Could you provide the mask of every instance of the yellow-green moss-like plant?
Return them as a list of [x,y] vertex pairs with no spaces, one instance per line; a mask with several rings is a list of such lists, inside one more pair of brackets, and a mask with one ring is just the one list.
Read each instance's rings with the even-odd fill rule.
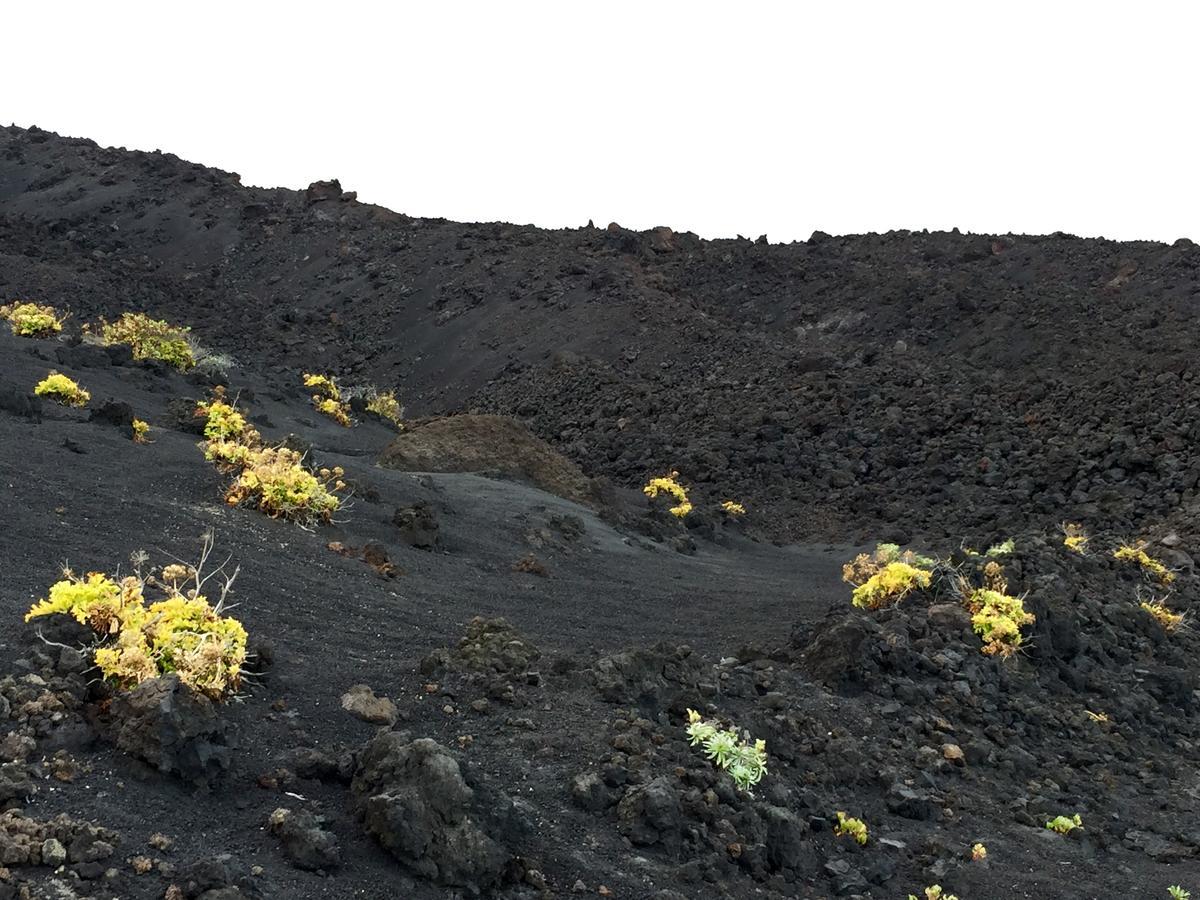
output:
[[1086,555],[1088,551],[1089,537],[1083,527],[1076,523],[1064,523],[1062,526],[1064,546],[1069,550],[1080,555]]
[[130,345],[134,358],[160,360],[182,371],[193,368],[196,363],[189,328],[154,319],[143,313],[126,312],[115,322],[100,321],[99,337],[105,345],[121,344]]
[[1191,900],[1191,892],[1186,890],[1181,886],[1177,885],[1172,885],[1167,888],[1169,898],[1170,896],[1171,900]]
[[7,319],[14,335],[33,338],[46,338],[61,332],[65,317],[59,314],[53,306],[36,304],[29,302],[17,302],[0,307],[0,318]]
[[232,506],[248,504],[271,516],[305,524],[330,521],[343,502],[336,492],[345,488],[342,467],[320,470],[316,475],[303,467],[301,453],[283,447],[268,447],[251,451],[238,477],[226,493],[226,502]]
[[[206,580],[197,570],[172,564],[164,569],[162,578],[139,574],[116,579],[95,571],[80,579],[67,569],[62,580],[51,586],[47,597],[34,605],[25,616],[25,622],[56,614],[67,615],[92,628],[102,640],[94,652],[94,661],[103,676],[119,689],[129,689],[151,678],[176,672],[183,683],[217,701],[237,690],[246,654],[247,633],[239,621],[219,614],[237,571],[227,577],[216,608],[200,593]],[[186,578],[168,577],[173,569],[182,569],[191,576],[191,588],[185,592]],[[149,604],[145,592],[156,589],[162,597]],[[205,559],[212,545],[206,542]]]
[[396,396],[395,391],[380,392],[372,387],[365,392],[367,410],[389,421],[398,428],[403,428],[403,408]]
[[237,477],[225,492],[225,500],[230,506],[249,505],[273,517],[287,519],[304,525],[330,521],[345,501],[336,493],[345,489],[342,467],[321,470],[315,474],[304,467],[302,454],[288,448],[263,446],[260,434],[248,425],[244,416],[227,401],[223,392],[218,388],[210,401],[198,405],[197,414],[206,417],[204,432],[208,440],[201,445],[208,460],[215,463],[221,470],[238,472]]
[[972,615],[973,628],[983,641],[982,653],[1006,657],[1019,650],[1023,640],[1020,628],[1035,621],[1034,615],[1025,611],[1022,598],[1010,596],[999,591],[986,588],[980,588],[973,591],[967,598],[966,604]]
[[839,836],[848,836],[852,838],[860,845],[864,845],[868,842],[869,834],[867,825],[860,819],[848,816],[842,811],[836,811],[837,822],[834,827],[834,835]]
[[342,396],[341,392],[334,379],[325,375],[306,373],[302,377],[306,387],[313,388],[316,392],[311,396],[312,403],[315,409],[344,427],[351,427],[353,423],[349,415],[349,409]]
[[1119,561],[1136,563],[1147,578],[1165,586],[1171,584],[1176,578],[1175,573],[1169,569],[1159,560],[1151,556],[1146,551],[1144,542],[1134,545],[1124,544],[1113,550],[1113,557]]
[[1185,618],[1185,613],[1175,613],[1166,607],[1163,600],[1158,600],[1140,602],[1140,607],[1155,619],[1164,630],[1171,632],[1181,626]]
[[51,371],[48,376],[36,385],[34,391],[35,395],[48,398],[63,405],[75,407],[85,407],[90,399],[90,393],[78,385],[74,380],[56,371]]
[[204,436],[210,441],[231,441],[243,443],[257,443],[258,435],[249,426],[244,416],[227,398],[224,389],[219,386],[214,389],[212,400],[197,404],[196,415],[205,419]]
[[862,608],[877,609],[897,603],[912,591],[929,587],[932,575],[930,571],[918,568],[908,563],[896,561],[887,563],[863,583],[856,587],[852,594],[852,605]]
[[643,488],[643,493],[652,499],[664,494],[676,500],[676,505],[669,509],[670,513],[679,518],[684,518],[692,511],[693,505],[689,500],[686,490],[678,481],[679,473],[673,470],[669,475],[651,478]]
[[1075,829],[1083,826],[1081,818],[1079,814],[1075,814],[1071,816],[1059,815],[1046,822],[1046,828],[1059,834],[1066,834]]
[[728,772],[735,783],[740,789],[748,791],[761,780],[768,770],[765,740],[743,740],[735,729],[723,729],[715,722],[703,719],[696,710],[687,709],[688,721],[687,731],[691,746],[700,746],[714,764]]

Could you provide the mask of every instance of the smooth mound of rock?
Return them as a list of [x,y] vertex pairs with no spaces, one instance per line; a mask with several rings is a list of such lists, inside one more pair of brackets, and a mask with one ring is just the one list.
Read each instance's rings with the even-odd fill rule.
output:
[[599,501],[596,485],[579,467],[516,421],[505,416],[465,414],[413,423],[386,448],[379,460],[380,466],[405,471],[448,473],[479,473],[520,480],[560,497],[594,507]]
[[477,895],[500,883],[515,862],[510,842],[526,830],[526,824],[507,797],[474,779],[448,750],[431,739],[411,740],[407,734],[391,732],[379,735],[363,749],[351,788],[354,806],[369,833],[400,862],[418,874],[438,884]]
[[229,766],[231,753],[227,723],[220,717],[217,707],[211,700],[187,687],[174,674],[144,682],[129,692],[118,695],[112,705],[115,742],[120,749],[149,763],[165,773],[176,774],[186,781],[201,786],[211,786]]

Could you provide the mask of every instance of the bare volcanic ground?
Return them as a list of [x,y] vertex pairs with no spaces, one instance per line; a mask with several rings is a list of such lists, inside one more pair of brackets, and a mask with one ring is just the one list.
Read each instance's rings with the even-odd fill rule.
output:
[[1071,237],[910,232],[843,237],[815,234],[806,242],[782,245],[747,239],[708,241],[662,228],[640,234],[614,225],[563,230],[414,218],[359,202],[335,182],[314,183],[307,191],[243,188],[237,176],[160,153],[125,152],[32,129],[0,128],[0,293],[51,298],[86,318],[136,308],[193,325],[203,339],[259,367],[313,368],[399,386],[413,415],[470,410],[516,416],[591,473],[634,487],[652,473],[677,469],[707,497],[743,500],[756,511],[748,528],[770,538],[873,540],[882,530],[902,538],[956,539],[964,530],[1054,527],[1066,517],[1097,529],[1140,529],[1167,519],[1183,534],[1195,532],[1200,411],[1193,336],[1200,305],[1200,250],[1191,241],[1122,243]]
[[[21,340],[0,326],[0,565],[0,880],[0,898],[365,898],[902,898],[938,883],[962,899],[1165,897],[1168,884],[1200,889],[1197,585],[1191,551],[1195,398],[1187,337],[1196,249],[1045,238],[910,234],[812,241],[792,246],[587,228],[569,232],[417,220],[360,204],[328,183],[303,193],[243,189],[234,177],[159,154],[129,154],[32,130],[6,129],[0,147],[0,297],[53,303],[76,313],[62,340]],[[69,563],[76,571],[128,569],[136,550],[158,563],[195,559],[205,530],[242,567],[233,599],[256,653],[241,697],[206,714],[165,680],[131,699],[100,683],[80,634],[48,623],[41,636],[20,618]],[[193,407],[221,382],[267,439],[305,450],[313,466],[343,466],[354,501],[335,523],[307,530],[220,501],[226,479],[202,458]],[[1003,573],[1035,618],[1018,655],[987,657],[962,605],[938,583],[883,611],[855,611],[840,569],[859,543],[888,537],[940,555],[973,578],[981,562],[962,551],[1014,537]],[[396,432],[368,415],[346,430],[313,411],[300,374],[314,369],[401,388],[417,414],[470,411],[516,417],[571,461],[494,419],[443,422],[389,450]],[[204,343],[239,360],[226,374],[184,375],[76,340],[80,322],[131,308],[191,323]],[[766,741],[769,774],[747,794],[687,742],[687,709],[697,709]],[[635,491],[647,476],[672,467],[693,485],[698,512],[682,525]],[[1166,592],[1109,551],[1140,534],[1178,576]],[[37,401],[31,387],[54,367],[92,392],[83,411]],[[1068,517],[1090,527],[1091,553],[1071,554],[1057,528]],[[728,496],[750,507],[744,528],[704,512]],[[839,811],[868,824],[865,846],[833,833]],[[1139,605],[1155,598],[1186,618],[1169,632]],[[151,422],[151,444],[130,441],[128,416]],[[1078,814],[1084,826],[1059,836],[1045,822]],[[490,460],[479,434],[502,435]]]

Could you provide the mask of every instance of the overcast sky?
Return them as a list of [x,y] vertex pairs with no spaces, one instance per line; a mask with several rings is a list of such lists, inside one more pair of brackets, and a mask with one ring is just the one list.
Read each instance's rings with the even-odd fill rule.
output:
[[1200,50],[1200,12],[1193,3],[1018,2],[754,3],[579,2],[403,3],[215,2],[8,4],[4,11],[0,119],[129,148],[157,149],[240,173],[246,184],[294,187],[335,176],[361,199],[414,215],[569,226],[614,221],[638,229],[663,224],[709,237],[766,234],[772,242],[806,238],[815,229],[839,234],[899,228],[1041,233],[1057,230],[1118,238],[1200,239]]

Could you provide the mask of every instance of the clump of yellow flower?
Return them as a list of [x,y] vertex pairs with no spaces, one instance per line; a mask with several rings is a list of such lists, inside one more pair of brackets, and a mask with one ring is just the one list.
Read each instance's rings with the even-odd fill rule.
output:
[[1076,828],[1082,827],[1082,821],[1079,813],[1072,816],[1058,815],[1046,823],[1046,828],[1060,834],[1066,834]]
[[302,376],[305,386],[316,389],[317,393],[313,394],[311,399],[314,407],[320,412],[344,427],[352,427],[352,422],[349,416],[349,408],[343,400],[341,392],[334,380],[328,376],[307,373]]
[[675,499],[677,503],[669,509],[670,513],[679,518],[685,517],[693,510],[693,505],[689,500],[685,488],[678,482],[679,472],[673,471],[665,476],[652,478],[643,488],[643,493],[650,498],[656,498],[660,494],[664,494]]
[[1183,622],[1185,617],[1184,613],[1175,613],[1168,609],[1163,601],[1160,599],[1152,601],[1142,601],[1139,606],[1154,618],[1164,630],[1171,632],[1178,628]]
[[155,359],[163,361],[181,371],[191,369],[196,363],[189,328],[173,325],[163,320],[155,320],[143,313],[132,313],[126,312],[115,322],[110,323],[102,319],[100,325],[100,338],[105,345],[122,344],[129,345],[136,360]]
[[735,518],[745,515],[746,509],[743,504],[730,500],[724,500],[721,505],[724,512],[728,515]]
[[1147,578],[1155,581],[1165,586],[1170,584],[1175,580],[1176,574],[1167,568],[1162,562],[1146,553],[1145,544],[1141,543],[1135,545],[1129,545],[1123,544],[1113,551],[1113,557],[1120,561],[1137,563]]
[[985,846],[981,843],[975,843],[972,848],[971,855],[972,861],[982,861],[986,859],[988,854]]
[[403,408],[396,396],[395,391],[379,392],[373,388],[369,388],[366,393],[367,400],[366,405],[367,410],[391,422],[398,427],[402,427]]
[[855,588],[852,594],[852,603],[860,608],[876,609],[898,602],[915,589],[929,587],[932,573],[903,562],[892,562],[887,564],[863,583]]
[[973,629],[983,640],[982,650],[985,654],[1006,657],[1020,649],[1022,642],[1021,626],[1035,622],[1035,617],[1024,609],[1023,600],[992,589],[981,588],[972,592],[967,599],[967,607],[972,614]]
[[1089,537],[1081,525],[1074,523],[1064,523],[1062,527],[1064,536],[1063,544],[1070,550],[1081,555],[1086,555],[1088,549]]
[[63,405],[75,407],[85,407],[90,399],[90,393],[82,388],[72,379],[56,371],[51,371],[48,376],[36,385],[34,391],[35,395],[49,398]]
[[263,446],[260,434],[248,425],[244,416],[226,400],[219,387],[211,400],[198,406],[197,413],[206,417],[204,432],[208,440],[202,445],[206,458],[223,470],[238,472],[237,477],[225,492],[225,500],[230,506],[251,505],[270,516],[307,524],[330,521],[343,502],[336,492],[345,489],[343,468],[322,469],[315,474],[304,467],[302,454],[289,448]]
[[136,443],[142,444],[149,443],[148,436],[150,428],[149,424],[143,420],[134,418],[131,424],[132,440]]
[[36,304],[29,302],[17,302],[0,307],[0,318],[8,319],[13,334],[25,337],[38,338],[50,337],[62,330],[63,318],[53,306]]
[[[80,579],[67,569],[62,580],[51,586],[48,597],[35,604],[25,616],[25,621],[56,614],[67,615],[92,628],[103,641],[93,654],[97,669],[118,688],[127,689],[156,676],[176,673],[185,684],[217,701],[237,690],[246,654],[247,633],[239,621],[219,615],[196,588],[183,593],[179,579],[145,579],[136,575],[115,580],[102,573],[93,572]],[[146,590],[152,586],[161,592],[162,598],[147,605]]]

